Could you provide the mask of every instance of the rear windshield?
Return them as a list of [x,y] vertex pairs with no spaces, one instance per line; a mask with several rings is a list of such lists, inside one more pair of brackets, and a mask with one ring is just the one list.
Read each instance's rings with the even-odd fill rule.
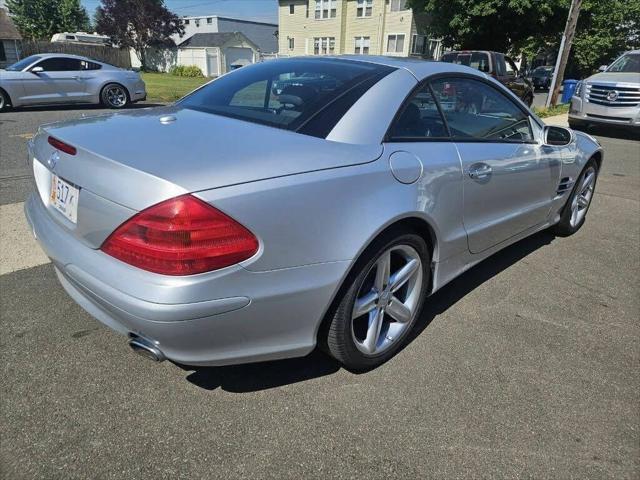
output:
[[[393,68],[369,63],[331,59],[285,59],[269,61],[241,68],[221,77],[179,101],[180,106],[192,109],[290,130],[297,130],[321,111],[331,108],[331,104],[341,98],[350,98],[351,105],[358,99],[348,93],[356,88],[362,94],[362,85],[372,86],[372,80],[379,79],[391,72]],[[340,108],[345,112],[342,100]]]
[[34,55],[25,58],[7,67],[6,70],[11,71],[21,71],[28,66],[37,61],[42,57]]
[[487,53],[481,52],[454,52],[443,55],[442,61],[471,67],[486,73],[490,73],[489,57]]
[[553,71],[553,67],[541,66],[542,67],[538,67],[533,70],[533,74],[537,74],[542,75],[549,73],[550,73]]

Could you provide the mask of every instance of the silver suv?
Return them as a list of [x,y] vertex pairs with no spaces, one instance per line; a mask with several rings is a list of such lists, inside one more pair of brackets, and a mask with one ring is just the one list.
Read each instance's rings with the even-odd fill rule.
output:
[[640,50],[634,50],[625,53],[617,59],[609,66],[600,67],[600,72],[578,83],[575,93],[571,100],[569,115],[569,124],[573,128],[595,124],[617,125],[640,129]]

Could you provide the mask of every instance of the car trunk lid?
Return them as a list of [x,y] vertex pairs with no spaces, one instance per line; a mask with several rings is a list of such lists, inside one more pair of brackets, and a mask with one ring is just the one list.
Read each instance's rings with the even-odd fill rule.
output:
[[[48,206],[54,218],[93,248],[98,248],[102,242],[127,216],[167,199],[178,195],[278,177],[366,163],[377,159],[382,153],[382,145],[351,145],[303,135],[288,131],[179,107],[173,106],[106,115],[42,126],[33,141],[34,172],[40,195],[46,205],[54,175],[80,188],[77,223],[73,223]],[[48,142],[50,136],[77,148],[76,154],[72,155],[59,151]]]

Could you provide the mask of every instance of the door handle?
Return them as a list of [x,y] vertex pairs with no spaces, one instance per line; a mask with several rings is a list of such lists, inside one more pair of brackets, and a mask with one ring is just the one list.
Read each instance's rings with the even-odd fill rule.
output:
[[473,179],[482,179],[487,177],[491,175],[493,169],[488,164],[481,163],[472,165],[469,169],[468,172],[469,177]]

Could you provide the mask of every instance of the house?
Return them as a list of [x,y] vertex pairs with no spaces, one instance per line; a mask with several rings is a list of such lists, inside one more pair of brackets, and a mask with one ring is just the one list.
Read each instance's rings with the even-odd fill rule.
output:
[[279,0],[279,54],[283,56],[307,55],[360,54],[404,56],[414,56],[430,59],[438,59],[442,51],[442,41],[428,37],[429,18],[425,15],[416,13],[406,6],[406,0]]
[[183,17],[182,20],[185,32],[181,39],[177,35],[174,39],[176,45],[196,34],[201,33],[210,33],[239,32],[243,34],[252,42],[256,45],[260,54],[270,56],[277,53],[278,49],[278,42],[277,37],[278,25],[269,23],[246,20],[211,15],[209,16],[197,16]]
[[20,59],[20,45],[21,37],[6,10],[0,7],[0,68],[4,68],[16,62]]
[[177,65],[196,65],[201,69],[205,76],[216,76],[221,75],[233,69],[254,63],[258,60],[260,54],[258,46],[250,40],[242,32],[220,32],[216,33],[198,33],[188,38],[177,46]]
[[[276,56],[278,49],[277,32],[279,27],[275,24],[210,15],[195,17],[182,17],[185,32],[182,36],[176,35],[172,36],[171,41],[176,45],[148,48],[147,53],[147,61],[150,68],[158,71],[167,72],[173,65],[198,65],[206,76],[216,76],[229,70],[227,58],[234,62],[233,55],[237,54],[241,56],[238,61],[246,62],[250,55],[246,49],[256,50],[257,55],[253,56],[253,62],[259,61]],[[209,35],[219,33],[232,34],[239,33],[243,35],[245,43],[241,45],[226,45],[222,48],[240,48],[246,51],[229,50],[230,55],[225,55],[214,61],[215,49],[221,47],[218,43],[224,38],[233,42],[231,37],[200,37],[196,43],[201,46],[196,47],[192,44],[186,43],[196,35],[204,34]],[[139,60],[132,49],[131,54],[131,64],[133,68],[140,67]],[[187,49],[199,49],[199,51],[185,51],[179,52],[180,48]],[[214,41],[216,45],[200,45],[201,43]],[[205,53],[201,50],[209,48]],[[214,68],[216,64],[221,68]]]

